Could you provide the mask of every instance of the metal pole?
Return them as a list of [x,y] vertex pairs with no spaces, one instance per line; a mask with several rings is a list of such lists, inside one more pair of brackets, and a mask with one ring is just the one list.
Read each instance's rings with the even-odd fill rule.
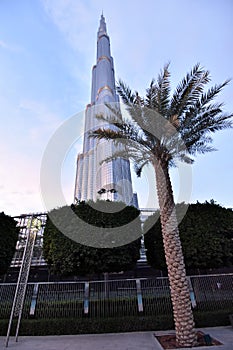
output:
[[[28,254],[29,254],[27,262],[25,258],[24,262],[26,263],[25,275],[23,284],[23,288],[20,305],[19,306],[19,310],[18,319],[15,337],[15,340],[17,343],[18,339],[18,334],[21,320],[23,308],[26,292],[26,290],[28,278],[31,262],[32,254],[33,254],[33,250],[36,234],[36,229],[33,233],[33,228],[31,233],[31,229],[29,229],[29,241],[30,245],[27,246],[29,246],[29,250]],[[30,228],[32,225],[31,223]]]
[[[23,264],[26,254],[26,249],[28,245],[29,239],[29,235],[28,233],[25,246],[23,256],[20,270],[17,283],[16,289],[12,306],[11,313],[8,326],[8,330],[7,333],[5,346],[8,347],[9,338],[11,329],[12,322],[15,310],[16,302],[18,295],[19,288],[20,284],[20,280],[22,275],[23,268]],[[33,216],[32,214],[30,226],[29,231],[30,229],[32,224]]]
[[18,334],[21,320],[26,292],[27,284],[33,252],[34,245],[37,232],[41,227],[41,221],[37,218],[35,223],[33,219],[38,216],[33,214],[32,213],[30,223],[28,227],[28,232],[25,246],[20,270],[15,294],[11,312],[6,340],[6,347],[8,347],[10,333],[12,322],[14,316],[18,317],[18,320],[16,330],[16,343],[18,339]]

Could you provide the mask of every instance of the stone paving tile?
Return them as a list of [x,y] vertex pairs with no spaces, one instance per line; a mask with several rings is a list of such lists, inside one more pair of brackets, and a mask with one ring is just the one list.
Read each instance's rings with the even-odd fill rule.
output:
[[[86,335],[50,336],[40,337],[38,336],[32,337],[21,336],[16,344],[15,338],[11,337],[9,341],[8,349],[19,350],[162,350],[161,346],[154,336],[155,335],[175,333],[172,331],[155,331],[153,332],[142,332],[124,333],[108,334]],[[230,326],[228,327],[200,328],[200,330],[206,334],[208,334],[223,343],[223,345],[198,347],[197,350],[233,350],[233,328]],[[5,337],[0,337],[0,349],[5,350]]]

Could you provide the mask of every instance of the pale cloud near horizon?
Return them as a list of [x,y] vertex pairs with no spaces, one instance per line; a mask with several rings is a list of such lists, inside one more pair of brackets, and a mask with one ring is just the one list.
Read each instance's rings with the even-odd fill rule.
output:
[[[0,178],[4,180],[4,185],[0,190],[0,210],[4,210],[6,214],[10,213],[16,215],[33,210],[36,212],[44,210],[41,202],[40,189],[40,165],[44,150],[52,134],[63,121],[57,114],[49,110],[47,106],[39,101],[26,99],[22,99],[19,104],[11,113],[11,117],[14,121],[13,129],[8,129],[8,133],[3,134],[0,143],[0,164],[1,162]],[[15,143],[9,141],[15,139]]]
[[[57,131],[68,119],[60,116],[55,112],[48,108],[48,105],[40,101],[26,98],[22,98],[17,106],[11,109],[11,117],[13,129],[8,129],[7,133],[3,134],[0,144],[0,161],[1,165],[0,178],[4,180],[4,185],[0,189],[0,211],[4,210],[6,214],[16,215],[32,211],[36,212],[45,210],[41,201],[40,188],[40,168],[44,152],[50,140]],[[77,113],[77,141],[67,149],[67,154],[63,162],[63,166],[61,170],[61,179],[63,191],[68,204],[72,203],[75,173],[76,155],[82,148],[82,140],[84,117],[83,119],[84,111]],[[15,144],[9,141],[15,139]]]
[[[55,112],[49,109],[48,105],[43,102],[22,97],[18,104],[11,107],[8,101],[4,107],[1,112],[4,113],[4,110],[8,109],[9,113],[9,120],[11,123],[11,128],[7,128],[6,132],[2,134],[2,138],[6,143],[11,141],[9,139],[14,139],[17,146],[18,151],[21,149],[23,155],[23,147],[27,147],[27,145],[30,145],[31,150],[37,154],[37,151],[43,149],[51,136],[59,126],[64,120],[64,116],[63,118]],[[9,151],[11,148],[10,143],[9,145]]]
[[33,116],[34,121],[29,127],[29,135],[32,140],[38,140],[38,139],[42,140],[51,136],[51,132],[55,131],[64,120],[55,113],[49,110],[47,105],[36,100],[22,99],[19,105],[19,109],[30,113],[30,116]]
[[26,154],[22,154],[22,150],[7,147],[1,142],[0,149],[1,147],[0,157],[1,167],[0,174],[0,178],[4,180],[4,185],[0,190],[0,207],[6,214],[17,215],[33,209],[37,211],[42,209],[39,191],[39,164],[37,156],[33,157]]

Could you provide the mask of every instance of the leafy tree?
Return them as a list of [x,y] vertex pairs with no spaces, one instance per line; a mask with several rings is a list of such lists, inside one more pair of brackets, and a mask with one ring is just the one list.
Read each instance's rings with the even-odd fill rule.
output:
[[156,269],[165,270],[167,269],[164,251],[162,234],[161,229],[161,224],[159,215],[159,211],[156,212],[156,213],[151,216],[149,216],[143,225],[144,241],[146,252],[147,260],[148,264]]
[[14,254],[18,237],[19,230],[16,226],[16,221],[11,217],[1,212],[0,215],[0,239],[1,243],[0,256],[0,274],[3,274],[7,272],[8,267],[9,267]]
[[[228,266],[233,264],[233,211],[222,207],[212,201],[210,202],[192,204],[188,205],[188,209],[186,214],[179,226],[179,231],[184,255],[184,259],[186,267],[191,269],[202,268],[212,268]],[[151,223],[153,218],[149,217],[147,221],[144,225],[145,235],[145,246],[147,250],[147,258],[150,265],[158,269],[166,269],[166,265],[163,244],[160,219],[156,223],[151,229]],[[185,204],[180,204],[176,205],[177,215],[179,218],[179,211]],[[150,227],[149,231],[146,227]]]
[[[87,245],[77,243],[77,238],[81,233],[82,228],[75,226],[71,223],[70,231],[72,230],[75,241],[67,237],[62,233],[58,229],[51,220],[49,214],[44,231],[44,240],[43,249],[45,258],[55,273],[66,275],[75,274],[83,275],[95,273],[110,272],[117,272],[129,270],[134,267],[140,256],[140,238],[137,239],[132,242],[122,246],[110,248],[97,248]],[[79,218],[88,223],[97,227],[120,227],[135,219],[137,224],[133,226],[137,229],[136,237],[141,237],[141,226],[139,216],[140,211],[133,207],[125,207],[122,211],[122,203],[102,201],[96,203],[90,202],[81,202],[77,205],[72,205],[72,209]],[[54,210],[61,221],[65,221],[65,214],[67,207]],[[103,208],[108,210],[103,212]],[[88,239],[88,231],[86,235]]]
[[131,118],[123,118],[118,108],[108,105],[110,111],[109,116],[96,116],[112,126],[103,127],[91,132],[91,136],[99,139],[112,140],[118,146],[118,150],[113,157],[109,157],[106,161],[118,157],[127,157],[134,162],[137,175],[140,176],[143,167],[149,163],[153,166],[155,173],[165,254],[171,293],[177,342],[181,346],[191,346],[196,342],[196,338],[188,285],[180,240],[172,187],[168,168],[178,160],[183,161],[189,164],[193,163],[193,156],[214,150],[210,145],[212,139],[210,134],[231,126],[230,119],[233,115],[223,113],[221,103],[212,102],[222,89],[229,81],[216,85],[204,93],[204,88],[210,80],[209,72],[204,70],[198,63],[193,68],[178,85],[172,94],[171,89],[169,66],[165,65],[156,82],[154,78],[146,91],[145,97],[141,97],[138,92],[132,92],[130,88],[121,81],[118,86],[118,92],[123,100]]

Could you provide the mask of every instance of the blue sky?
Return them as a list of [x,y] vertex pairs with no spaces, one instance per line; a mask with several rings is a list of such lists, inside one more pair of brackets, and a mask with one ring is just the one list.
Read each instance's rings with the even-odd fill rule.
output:
[[[81,149],[81,136],[83,125],[82,111],[90,100],[91,68],[95,62],[96,50],[96,35],[102,9],[106,18],[108,32],[111,40],[111,48],[115,63],[116,79],[120,78],[143,94],[152,77],[156,78],[163,65],[169,61],[174,87],[195,63],[199,62],[211,72],[212,84],[219,83],[233,76],[232,64],[233,48],[232,44],[233,28],[233,2],[229,0],[148,0],[144,2],[137,0],[129,0],[113,2],[101,0],[97,1],[85,0],[0,0],[0,103],[1,109],[0,166],[0,210],[11,215],[45,210],[40,193],[40,169],[42,157],[49,141],[59,126],[76,113],[80,113],[77,131],[77,144],[68,150],[61,171],[61,181],[64,194],[68,203],[72,203],[75,177],[75,159],[77,151]],[[214,145],[218,151],[197,158],[192,168],[192,191],[190,201],[194,202],[214,199],[219,203],[227,207],[233,207],[232,190],[233,168],[233,130],[227,130],[214,135]],[[138,192],[140,206],[156,206],[156,202],[147,199],[155,197],[154,189],[147,186],[149,175],[144,175],[143,179],[135,181],[135,188]],[[225,111],[233,111],[233,80],[219,96],[219,100],[225,102]],[[173,170],[172,175],[176,199],[179,198],[179,174]]]

